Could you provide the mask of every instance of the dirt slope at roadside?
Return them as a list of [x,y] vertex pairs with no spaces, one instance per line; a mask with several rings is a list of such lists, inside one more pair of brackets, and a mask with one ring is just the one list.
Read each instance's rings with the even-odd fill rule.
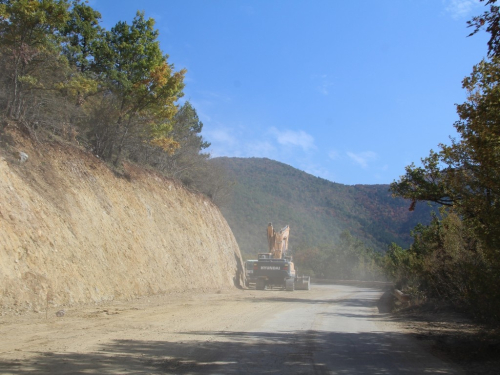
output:
[[[44,144],[34,143],[19,134],[0,134],[0,313],[5,314],[29,311],[45,311],[47,305],[51,308],[114,300],[125,300],[143,296],[191,290],[214,290],[234,287],[241,275],[241,255],[234,237],[225,220],[216,206],[204,196],[187,191],[175,182],[128,164],[124,165],[123,176],[117,176],[101,161],[90,153],[60,143]],[[29,159],[22,164],[19,160],[19,152],[27,153]]]

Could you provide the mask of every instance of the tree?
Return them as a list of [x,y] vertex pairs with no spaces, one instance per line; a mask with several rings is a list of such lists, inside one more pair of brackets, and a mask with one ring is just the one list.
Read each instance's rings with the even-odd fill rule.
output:
[[422,167],[417,167],[413,164],[406,168],[406,174],[391,185],[392,194],[412,200],[410,211],[419,200],[441,203],[441,218],[435,216],[429,226],[418,225],[413,232],[414,242],[408,250],[393,247],[384,257],[384,268],[397,284],[415,292],[450,302],[467,310],[482,319],[499,321],[500,294],[490,285],[497,285],[500,279],[500,34],[500,8],[495,5],[496,0],[480,0],[491,6],[490,10],[468,22],[469,27],[475,27],[472,36],[485,26],[490,35],[488,54],[491,59],[482,61],[474,67],[471,75],[463,80],[463,87],[467,92],[467,101],[457,106],[458,120],[454,125],[459,135],[459,139],[452,139],[450,145],[440,145],[438,152],[431,151],[429,157],[422,159]]
[[94,129],[95,132],[109,132],[113,135],[97,149],[97,153],[109,160],[113,158],[116,166],[120,158],[126,142],[131,136],[137,136],[147,140],[150,144],[160,147],[168,152],[173,152],[178,146],[169,134],[172,130],[172,119],[177,110],[175,102],[183,95],[182,90],[184,86],[183,81],[185,70],[174,72],[174,66],[167,61],[169,55],[163,55],[158,42],[158,31],[154,29],[154,19],[144,19],[144,13],[138,12],[131,25],[124,22],[118,22],[95,47],[94,64],[94,69],[101,72],[109,90],[113,94],[116,113],[116,120],[110,125],[111,129]]
[[460,140],[453,140],[451,145],[440,145],[439,153],[431,152],[429,157],[423,160],[423,167],[416,168],[413,164],[406,169],[406,174],[397,182],[390,185],[394,195],[410,199],[414,202],[419,201],[434,201],[448,206],[475,229],[476,233],[486,246],[484,251],[497,263],[500,244],[500,72],[500,58],[495,57],[490,61],[483,61],[474,67],[471,75],[463,80],[463,86],[468,92],[467,102],[456,106],[459,119],[454,125],[460,136]]
[[79,0],[73,1],[68,20],[63,28],[62,32],[67,39],[64,47],[63,52],[70,62],[76,66],[81,73],[89,72],[95,65],[94,56],[97,45],[101,43],[104,36],[104,30],[98,25],[101,18],[101,14],[89,6]]
[[166,176],[180,180],[185,186],[201,192],[207,196],[220,207],[225,204],[231,199],[233,183],[228,180],[225,170],[220,166],[211,162],[209,153],[203,151],[211,145],[200,136],[204,125],[200,120],[194,107],[187,100],[179,109],[172,119],[172,131],[168,134],[177,147],[173,152],[166,152],[162,149],[154,146],[149,143],[137,142],[131,145],[129,153],[131,160],[150,165],[163,172]]
[[32,101],[27,100],[27,93],[34,89],[43,90],[52,89],[51,84],[56,80],[49,80],[49,87],[43,81],[49,76],[65,63],[59,59],[59,41],[60,35],[59,31],[63,26],[68,18],[69,3],[64,0],[23,0],[11,1],[5,0],[0,3],[0,49],[3,66],[4,83],[7,88],[5,107],[5,113],[12,119],[19,120],[26,108],[36,106]]
[[200,134],[204,124],[200,121],[196,111],[188,100],[179,109],[173,120],[173,129],[171,133],[172,138],[179,144],[179,148],[171,155],[169,156],[167,170],[169,175],[176,178],[185,179],[194,179],[188,175],[199,169],[209,157],[209,153],[202,152],[209,147],[210,143],[206,142]]

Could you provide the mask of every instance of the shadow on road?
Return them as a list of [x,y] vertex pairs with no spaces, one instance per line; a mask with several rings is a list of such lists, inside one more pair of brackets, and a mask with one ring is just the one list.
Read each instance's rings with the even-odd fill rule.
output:
[[408,345],[404,335],[392,332],[348,333],[313,331],[268,333],[264,332],[208,332],[182,332],[185,339],[179,342],[132,340],[121,340],[102,345],[95,353],[61,353],[45,352],[28,361],[18,362],[0,362],[0,373],[4,374],[125,374],[149,374],[153,373],[170,374],[275,374],[279,373],[290,374],[326,373],[334,367],[337,374],[385,374],[450,373],[439,365],[429,363],[422,353],[415,353],[412,345]]
[[254,298],[248,301],[255,303],[266,303],[273,302],[288,303],[292,303],[309,304],[307,305],[316,304],[334,304],[339,300],[333,299],[318,299],[298,298],[276,297],[271,297],[265,296],[261,298]]
[[[261,298],[254,298],[248,301],[255,303],[266,303],[273,302],[301,304],[305,304],[309,305],[314,304],[329,304],[342,305],[356,307],[368,307],[370,308],[375,306],[377,299],[373,299],[364,297],[342,298],[322,299],[318,299],[304,298],[303,296],[295,298],[293,297],[276,297],[264,296]],[[371,288],[367,291],[373,291]]]
[[331,299],[317,299],[297,298],[277,297],[255,298],[251,300],[254,303],[264,303],[275,302],[313,305],[316,304],[329,304],[342,307],[353,307],[357,309],[358,313],[353,314],[351,308],[350,312],[345,312],[339,309],[334,313],[323,313],[320,315],[329,316],[340,316],[357,318],[362,319],[379,319],[383,316],[374,312],[374,306],[378,308],[379,313],[384,313],[388,312],[382,306],[381,308],[379,299],[370,299],[365,297],[359,298],[355,297],[351,298]]

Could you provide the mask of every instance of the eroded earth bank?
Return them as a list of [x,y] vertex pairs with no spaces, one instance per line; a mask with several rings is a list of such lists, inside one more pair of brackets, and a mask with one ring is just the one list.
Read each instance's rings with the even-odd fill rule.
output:
[[[241,282],[241,254],[232,233],[217,207],[206,197],[188,191],[175,182],[125,163],[122,173],[114,173],[100,160],[90,153],[60,143],[40,144],[28,140],[18,134],[2,134],[0,153],[0,305],[3,316],[33,311],[39,313],[81,305],[109,301],[124,301],[139,297],[179,292],[228,289]],[[29,156],[25,162],[20,161],[20,151]]]

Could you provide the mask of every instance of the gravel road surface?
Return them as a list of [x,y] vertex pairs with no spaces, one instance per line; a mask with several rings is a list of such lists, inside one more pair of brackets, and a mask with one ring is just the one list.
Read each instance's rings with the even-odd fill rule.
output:
[[391,315],[379,313],[376,304],[382,293],[379,289],[361,285],[314,285],[310,291],[277,291],[234,290],[217,293],[171,295],[69,310],[61,317],[57,317],[54,311],[15,317],[0,317],[0,374],[344,374],[462,374],[460,369],[431,355],[425,346],[405,333],[400,324],[391,321]]

